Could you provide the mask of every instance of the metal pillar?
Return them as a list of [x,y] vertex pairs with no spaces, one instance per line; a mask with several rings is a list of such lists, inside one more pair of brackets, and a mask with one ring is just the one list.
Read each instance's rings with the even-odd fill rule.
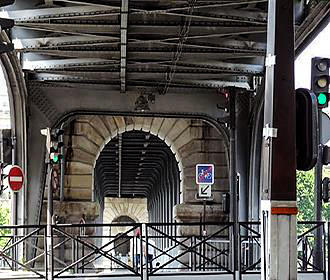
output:
[[250,97],[249,93],[245,92],[239,92],[236,97],[236,132],[235,130],[236,138],[236,170],[239,175],[238,202],[238,221],[248,221],[248,169],[250,140],[249,137],[249,105]]
[[296,204],[296,174],[295,119],[294,72],[294,30],[293,1],[281,0],[269,0],[268,11],[267,49],[266,66],[265,95],[263,142],[263,169],[261,202],[262,226],[262,280],[297,280],[296,215],[297,211]]
[[[16,192],[11,191],[12,195],[11,208],[11,224],[14,225],[18,225],[18,205],[19,201],[18,197],[18,193]],[[16,140],[13,136],[12,139],[12,165],[16,165]],[[18,246],[14,246],[12,249],[12,256],[13,260],[18,261]],[[13,240],[14,244],[17,240],[18,231],[16,228],[12,230]],[[13,261],[12,266],[14,271],[17,271],[18,269],[17,263]]]
[[[321,129],[322,125],[322,109],[318,109],[318,119],[319,123],[317,136],[319,145],[318,150],[318,158],[317,163],[315,167],[314,184],[315,184],[314,191],[314,210],[315,208],[314,217],[315,221],[322,221],[322,171],[323,167],[322,160],[322,152],[323,150],[321,142],[322,137],[322,133]],[[313,259],[313,263],[317,268],[322,269],[323,267],[323,260],[322,237],[322,228],[318,227],[316,230],[315,243],[315,247]]]
[[45,271],[47,271],[47,280],[53,280],[53,238],[52,234],[53,214],[53,194],[51,178],[52,176],[52,168],[50,163],[48,163],[47,166],[47,176],[46,181],[48,193],[47,208],[47,226],[46,230],[47,240],[47,263],[48,267],[45,268]]
[[238,235],[239,231],[238,218],[238,198],[237,183],[236,160],[236,145],[235,136],[236,126],[236,88],[229,88],[229,96],[230,128],[230,181],[230,185],[231,201],[230,206],[231,220],[234,224],[232,232],[232,270],[234,274],[235,279],[239,279],[239,267],[240,263],[239,252],[239,240]]

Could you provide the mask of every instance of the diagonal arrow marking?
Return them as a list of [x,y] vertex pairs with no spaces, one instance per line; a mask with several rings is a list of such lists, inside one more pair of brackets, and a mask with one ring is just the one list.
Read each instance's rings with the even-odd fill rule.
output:
[[201,192],[201,194],[206,195],[207,193],[207,191],[210,187],[210,185],[206,185],[208,186],[205,188],[202,187]]

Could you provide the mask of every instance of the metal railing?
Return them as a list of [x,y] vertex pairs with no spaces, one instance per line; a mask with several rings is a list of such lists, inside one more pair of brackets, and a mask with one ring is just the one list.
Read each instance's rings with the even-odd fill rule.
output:
[[230,232],[234,223],[179,223],[168,223],[164,224],[160,223],[154,224],[146,224],[145,235],[143,239],[145,243],[145,257],[146,277],[157,275],[161,276],[170,275],[180,275],[189,273],[200,274],[224,274],[222,273],[232,274],[231,263],[231,259]]
[[[309,221],[307,222],[297,222],[297,269],[299,273],[307,273],[322,274],[325,280],[328,272],[328,279],[330,279],[329,264],[329,245],[329,223]],[[260,273],[261,267],[261,245],[260,222],[240,222],[240,254],[241,258],[240,269],[241,274]],[[316,232],[319,228],[322,233],[322,246],[321,248],[323,261],[321,266],[317,265],[316,258],[314,253],[315,247],[315,240]],[[327,224],[327,232],[325,229]]]
[[[30,272],[30,278],[33,276],[40,279],[46,279],[46,274],[44,266],[38,266],[38,261],[41,259],[45,261],[47,257],[46,244],[46,233],[45,226],[40,225],[36,226],[27,226],[0,226],[1,233],[2,232],[10,231],[12,233],[1,235],[0,237],[4,244],[4,245],[0,247],[0,266],[1,270],[9,272],[9,271],[16,272],[24,270],[25,271]],[[34,257],[28,260],[24,259],[22,252],[28,247],[32,248],[35,253]],[[0,273],[0,279],[8,279],[9,277]]]
[[[297,256],[298,260],[298,272],[311,273],[319,273],[323,274],[324,279],[326,279],[326,267],[327,251],[326,242],[329,242],[329,231],[327,238],[325,230],[326,222],[298,222],[297,227],[297,240],[298,252]],[[315,253],[315,242],[318,229],[322,231],[322,244],[321,248],[322,256],[322,261],[320,265],[316,260]]]
[[[233,275],[232,262],[233,253],[231,243],[234,223],[150,223],[148,224],[84,224],[52,225],[52,245],[51,250],[47,251],[46,226],[0,226],[0,233],[7,229],[10,233],[0,236],[3,245],[0,249],[0,279],[11,279],[6,272],[12,271],[13,275],[22,271],[29,272],[29,278],[52,279],[79,277],[83,274],[83,278],[94,277],[109,277],[130,276],[143,279],[155,276],[195,274],[226,274]],[[297,246],[298,252],[297,268],[299,273],[313,273],[322,274],[325,280],[327,272],[329,280],[329,245],[330,224],[323,222],[298,222]],[[260,222],[239,223],[239,238],[240,274],[260,273],[261,253]],[[319,228],[322,232],[322,251],[323,260],[321,266],[316,265],[314,253],[315,234]],[[23,253],[29,248],[33,252],[33,256],[23,258]],[[49,256],[52,260],[49,264]]]
[[[79,224],[77,225],[55,225],[52,227],[53,231],[53,240],[54,247],[64,247],[62,250],[62,257],[60,262],[53,262],[53,267],[50,269],[54,279],[59,278],[63,278],[74,275],[86,274],[90,277],[133,276],[137,276],[141,277],[142,273],[142,258],[139,264],[133,257],[133,252],[131,256],[122,256],[118,251],[124,247],[129,248],[129,251],[135,252],[142,251],[142,235],[137,236],[136,232],[142,232],[142,224]],[[102,229],[102,233],[98,234],[96,229]],[[114,275],[113,271],[120,271],[124,271]],[[99,272],[103,272],[101,275]]]
[[240,270],[241,274],[246,274],[260,272],[261,268],[261,237],[260,228],[261,224],[258,222],[242,222],[239,224],[240,228],[239,232],[240,234],[240,261],[241,259],[240,266]]

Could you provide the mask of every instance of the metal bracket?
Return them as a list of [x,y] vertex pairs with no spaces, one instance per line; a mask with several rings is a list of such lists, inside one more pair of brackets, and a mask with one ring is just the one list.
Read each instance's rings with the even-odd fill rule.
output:
[[267,125],[263,128],[263,136],[265,139],[272,138],[277,138],[278,129],[277,128],[273,128],[269,127],[269,124],[265,124]]
[[268,67],[274,66],[276,63],[276,56],[274,55],[268,54],[265,60],[265,66]]
[[230,122],[230,117],[228,116],[224,116],[226,117],[217,118],[217,122],[220,123],[225,124]]

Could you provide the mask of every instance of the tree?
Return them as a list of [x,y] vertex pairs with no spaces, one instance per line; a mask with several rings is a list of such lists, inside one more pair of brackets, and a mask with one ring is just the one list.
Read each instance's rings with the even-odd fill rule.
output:
[[[314,170],[304,172],[298,171],[296,176],[297,182],[297,201],[299,212],[297,217],[298,221],[315,221],[314,212]],[[322,211],[322,218],[325,222],[330,219],[330,203],[323,204]]]
[[[10,214],[9,209],[8,207],[1,205],[0,206],[0,225],[8,225],[9,223]],[[9,239],[2,236],[9,235],[10,235],[10,229],[1,229],[0,227],[0,248],[3,248],[6,244]]]

